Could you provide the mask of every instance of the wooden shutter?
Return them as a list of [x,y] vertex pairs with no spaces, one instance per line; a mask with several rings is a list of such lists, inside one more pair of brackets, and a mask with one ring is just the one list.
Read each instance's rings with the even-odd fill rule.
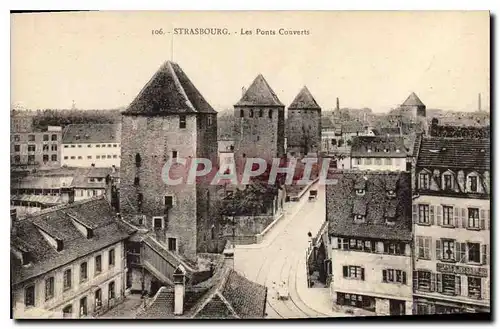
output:
[[343,277],[346,278],[348,277],[348,266],[343,266]]
[[361,280],[363,280],[364,282],[365,278],[365,272],[363,267],[361,267]]
[[382,280],[383,282],[387,282],[387,270],[382,270]]
[[456,296],[460,296],[461,292],[461,277],[460,275],[456,275],[455,278],[455,294]]
[[490,209],[486,210],[486,218],[485,229],[488,229],[489,231],[490,227],[490,210],[488,210]]
[[490,298],[490,279],[488,278],[481,278],[481,296],[483,300],[489,300]]
[[440,226],[441,224],[442,226],[442,206],[438,205],[437,207],[436,205],[436,225]]
[[460,227],[460,208],[456,207],[454,207],[454,215],[455,223],[455,227]]
[[419,236],[416,236],[415,241],[415,259],[419,259],[419,250],[421,243],[421,239],[423,239]]
[[412,205],[412,216],[413,222],[414,224],[418,222],[418,206],[419,205],[416,204]]
[[485,219],[486,221],[485,211],[484,209],[480,209],[479,214],[480,212],[480,229],[485,230]]
[[465,263],[467,263],[468,259],[467,250],[466,251],[467,245],[466,243],[461,243],[460,246],[460,252],[461,250],[460,257],[460,262]]
[[342,249],[342,238],[333,238],[333,244],[332,242],[333,249]]
[[435,224],[435,207],[432,205],[430,205],[429,208],[430,220],[430,224],[433,225]]
[[418,290],[418,271],[415,271],[414,269],[413,274],[413,290],[416,291]]
[[443,292],[442,278],[442,274],[441,273],[437,273],[435,274],[436,278],[436,291],[439,292]]
[[436,239],[436,259],[439,260],[442,258],[442,254],[441,241],[440,239]]
[[431,239],[430,237],[426,237],[423,239],[424,243],[424,255],[425,259],[431,259]]
[[459,242],[455,242],[455,259],[457,262],[460,261],[461,252],[460,251],[461,244]]
[[468,209],[462,208],[461,209],[461,216],[462,226],[463,228],[467,228],[468,227],[467,218],[467,214],[466,216],[467,210]]
[[435,273],[431,273],[430,280],[430,291],[436,291],[436,275]]
[[403,282],[401,283],[406,284],[407,284],[407,278],[406,271],[402,271],[402,278]]
[[481,252],[482,254],[482,263],[483,265],[487,265],[489,262],[489,253],[488,246],[489,245],[485,244],[481,246],[482,248]]

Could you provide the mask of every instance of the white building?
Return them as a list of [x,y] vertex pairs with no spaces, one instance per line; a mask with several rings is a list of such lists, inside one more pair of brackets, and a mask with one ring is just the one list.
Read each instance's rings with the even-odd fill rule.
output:
[[412,314],[413,303],[412,292],[412,257],[411,246],[412,238],[411,207],[411,178],[409,173],[401,172],[382,172],[350,170],[339,172],[332,172],[329,177],[334,183],[326,186],[327,217],[329,228],[329,254],[332,265],[333,280],[330,286],[333,302],[337,304],[369,311],[374,315],[404,315]]
[[17,319],[30,318],[82,318],[95,316],[111,308],[121,301],[125,293],[126,269],[124,242],[134,231],[115,217],[114,211],[103,197],[74,203],[70,205],[45,210],[32,217],[22,219],[12,218],[11,245],[11,272],[13,318]]
[[232,140],[218,140],[218,144],[219,164],[221,166],[227,166],[234,162],[234,141]]
[[490,140],[423,138],[417,160],[416,175],[417,194],[413,201],[413,217],[415,237],[414,294],[417,314],[439,314],[473,312],[490,312],[490,191]]
[[353,138],[351,149],[351,168],[362,170],[378,170],[401,171],[408,171],[407,160],[408,151],[405,146],[403,137],[389,136],[359,136]]
[[62,138],[62,149],[61,154],[62,158],[61,162],[62,166],[75,167],[89,167],[93,166],[98,167],[119,167],[121,150],[120,144],[121,138],[121,124],[72,124],[65,127]]

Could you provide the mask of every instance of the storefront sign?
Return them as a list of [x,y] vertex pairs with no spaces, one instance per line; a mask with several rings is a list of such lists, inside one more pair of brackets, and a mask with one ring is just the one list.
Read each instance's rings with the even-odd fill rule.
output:
[[436,270],[439,272],[446,273],[450,273],[460,275],[487,277],[488,276],[488,272],[486,268],[478,267],[472,267],[456,265],[451,264],[437,263],[436,266]]

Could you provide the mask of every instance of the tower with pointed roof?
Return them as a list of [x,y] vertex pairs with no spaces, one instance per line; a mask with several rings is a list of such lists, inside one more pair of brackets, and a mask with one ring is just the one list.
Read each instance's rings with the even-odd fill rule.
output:
[[218,223],[210,215],[210,198],[215,195],[214,187],[202,182],[194,184],[182,183],[178,185],[167,184],[164,179],[167,173],[173,179],[185,175],[180,166],[174,164],[169,172],[164,171],[164,165],[170,160],[174,162],[181,158],[188,162],[194,158],[206,158],[212,161],[213,166],[217,166],[217,113],[204,98],[178,64],[169,61],[162,65],[122,114],[120,198],[120,210],[124,218],[141,218],[136,221],[155,232],[157,239],[165,244],[165,249],[194,259],[197,252],[207,252],[210,246],[217,243],[217,235],[213,231],[218,228]]
[[305,85],[300,91],[288,108],[287,133],[287,153],[293,156],[304,156],[311,153],[317,153],[319,151],[321,139],[321,108]]
[[238,163],[242,158],[257,157],[262,158],[269,162],[274,158],[284,156],[285,126],[284,104],[280,101],[263,76],[259,74],[252,83],[248,89],[244,91],[242,98],[234,106],[235,114],[235,159]]
[[401,108],[406,112],[413,118],[415,119],[418,117],[426,117],[426,107],[424,104],[414,92],[412,92],[405,101],[401,104]]

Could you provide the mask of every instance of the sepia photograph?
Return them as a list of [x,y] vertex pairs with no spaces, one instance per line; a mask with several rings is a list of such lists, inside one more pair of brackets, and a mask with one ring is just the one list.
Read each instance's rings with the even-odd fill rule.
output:
[[70,11],[66,12],[11,12],[10,175],[10,302],[12,319],[182,320],[311,319],[371,319],[426,320],[448,319],[491,320],[490,280],[491,244],[490,24],[490,11]]

